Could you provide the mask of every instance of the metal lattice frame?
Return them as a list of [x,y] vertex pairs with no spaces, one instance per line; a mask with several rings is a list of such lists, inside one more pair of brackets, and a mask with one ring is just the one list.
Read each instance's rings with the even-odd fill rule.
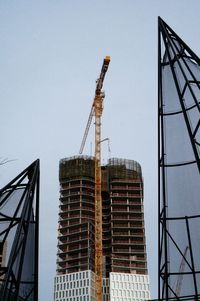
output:
[[38,300],[38,249],[39,245],[38,241],[39,237],[39,160],[36,160],[27,168],[2,189],[0,191],[0,233],[1,255],[3,259],[0,266],[0,301],[6,301],[11,300],[15,301],[19,300],[36,301]]
[[[171,167],[179,168],[179,167],[192,164],[196,165],[199,175],[200,171],[200,155],[199,151],[200,141],[198,141],[200,132],[200,77],[190,69],[190,63],[196,66],[200,67],[200,60],[195,54],[173,30],[160,18],[158,20],[158,109],[158,149],[159,159],[158,157],[159,188],[158,192],[159,198],[159,282],[158,294],[159,300],[200,300],[197,277],[200,272],[195,265],[193,254],[194,251],[191,239],[191,233],[190,226],[192,222],[200,217],[200,212],[197,212],[195,216],[181,216],[177,217],[175,212],[173,217],[168,215],[168,204],[173,201],[168,198],[167,173]],[[165,134],[166,129],[165,121],[168,116],[173,115],[182,113],[189,138],[188,140],[191,145],[194,160],[190,162],[175,163],[170,165],[166,158],[167,150],[167,144]],[[180,107],[180,112],[166,112],[165,109],[166,104],[164,99],[163,74],[166,66],[168,66],[172,81],[173,81]],[[185,234],[188,243],[187,248],[188,253],[182,251],[171,233],[171,229],[172,222],[178,222],[179,219],[186,229]],[[185,296],[180,293],[181,281],[186,274],[183,267],[185,264],[187,267],[187,276],[193,278],[193,294]],[[174,248],[182,259],[179,270],[171,272],[170,268],[170,261],[174,254],[169,254],[169,242]],[[196,110],[198,118],[193,122],[189,115],[191,108]],[[177,277],[178,281],[175,289],[171,281],[172,277]],[[193,103],[189,108],[186,99],[188,96],[192,99]]]

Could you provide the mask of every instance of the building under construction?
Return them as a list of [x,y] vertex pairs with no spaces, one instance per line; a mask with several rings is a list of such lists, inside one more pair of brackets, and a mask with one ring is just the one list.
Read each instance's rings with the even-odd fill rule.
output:
[[[144,225],[143,200],[143,184],[141,168],[137,162],[132,160],[118,159],[113,158],[109,160],[107,165],[101,167],[102,225],[102,241],[103,257],[102,264],[103,286],[103,300],[107,301],[134,300],[144,300],[150,298],[149,291],[149,284],[147,272],[147,264]],[[95,301],[95,204],[94,200],[95,188],[95,161],[93,157],[81,156],[61,159],[59,168],[60,196],[57,266],[57,275],[55,278],[55,301]]]

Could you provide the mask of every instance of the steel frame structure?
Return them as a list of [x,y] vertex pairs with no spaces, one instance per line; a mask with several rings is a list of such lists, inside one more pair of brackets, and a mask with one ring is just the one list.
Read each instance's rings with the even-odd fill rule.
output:
[[[159,206],[158,213],[159,219],[158,223],[159,238],[158,253],[159,257],[158,268],[158,300],[200,300],[197,278],[200,272],[195,265],[193,254],[194,250],[191,239],[191,231],[190,226],[193,221],[200,218],[200,211],[194,216],[175,216],[173,217],[168,215],[168,205],[172,200],[168,199],[167,174],[169,168],[192,164],[196,165],[198,171],[200,174],[200,141],[198,141],[200,132],[200,82],[195,73],[190,68],[189,61],[196,66],[200,66],[200,60],[197,56],[173,30],[159,17],[158,20],[158,186]],[[184,162],[181,164],[176,163],[170,166],[166,159],[166,152],[165,121],[166,115],[178,114],[179,112],[166,113],[165,108],[166,104],[164,98],[163,75],[164,69],[167,64],[171,73],[181,110],[189,138],[194,157],[193,162]],[[188,256],[180,249],[176,241],[170,233],[172,222],[176,222],[180,219],[185,226],[188,245]],[[175,272],[170,271],[170,264],[173,254],[169,254],[169,243],[173,245],[182,260],[187,267],[187,273],[181,268]],[[181,295],[180,290],[181,283],[180,278],[186,275],[193,278],[193,294],[189,295]],[[191,108],[195,108],[199,115],[198,120],[192,123],[189,114]],[[179,292],[176,291],[171,280],[173,276],[179,278]],[[188,107],[185,100],[187,96],[186,91],[190,96],[193,101],[193,105]],[[180,84],[180,79],[176,67],[181,75],[182,84]]]
[[[1,245],[7,247],[5,264],[0,267],[0,301],[6,301],[10,300],[15,301],[21,300],[34,301],[38,301],[38,261],[39,239],[39,159],[34,162],[3,188],[0,191],[0,235]],[[8,241],[10,245],[8,247]]]

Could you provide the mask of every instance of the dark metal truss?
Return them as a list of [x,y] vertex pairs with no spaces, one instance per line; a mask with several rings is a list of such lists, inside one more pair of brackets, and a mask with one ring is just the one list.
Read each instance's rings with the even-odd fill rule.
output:
[[[158,145],[158,165],[159,181],[158,185],[159,205],[159,256],[158,271],[159,277],[158,281],[159,285],[158,290],[158,300],[200,300],[199,290],[200,284],[197,279],[200,271],[195,265],[194,256],[194,250],[191,238],[191,224],[200,218],[200,212],[196,212],[196,215],[190,216],[177,216],[175,211],[174,216],[168,215],[168,209],[170,202],[175,201],[168,198],[168,182],[167,178],[169,169],[174,167],[178,169],[180,167],[193,164],[196,168],[198,176],[200,172],[200,155],[199,150],[200,143],[199,139],[200,135],[200,77],[192,70],[191,65],[195,67],[200,67],[200,60],[197,56],[173,30],[159,17],[158,20]],[[168,162],[166,158],[168,147],[166,139],[166,128],[165,121],[167,117],[176,114],[182,114],[189,141],[190,147],[193,153],[193,160],[190,162]],[[164,95],[163,76],[165,67],[168,67],[180,107],[179,111],[168,112],[165,110],[166,106],[166,101]],[[181,221],[183,226],[187,243],[187,255],[179,245],[171,232],[172,226]],[[193,293],[187,295],[181,294],[181,282],[183,277],[191,277],[192,281]],[[171,271],[171,267],[170,263],[174,256],[169,251],[169,244],[172,245],[176,253],[180,256],[181,260],[179,268],[175,271]],[[190,115],[190,111],[195,107],[197,119],[191,120]],[[190,98],[190,105],[188,105],[187,100],[188,94]],[[174,279],[177,279],[177,285],[175,290]],[[180,268],[184,266],[185,270]]]
[[38,255],[39,223],[39,160],[37,160],[28,167],[2,189],[0,191],[0,254],[1,258],[0,267],[0,301],[6,301],[11,300],[16,301],[21,300],[34,301],[38,301]]

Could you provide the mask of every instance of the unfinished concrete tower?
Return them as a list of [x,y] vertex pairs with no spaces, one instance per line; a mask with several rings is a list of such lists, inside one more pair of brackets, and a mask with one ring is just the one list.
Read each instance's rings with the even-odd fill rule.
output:
[[[130,160],[113,158],[109,160],[107,165],[102,166],[102,208],[103,254],[103,300],[107,301],[136,300],[145,300],[150,298],[149,289],[149,283],[147,271],[146,249],[144,227],[143,202],[143,183],[141,167],[136,161]],[[94,220],[95,216],[94,199],[94,179],[95,163],[93,157],[81,156],[61,159],[59,168],[60,194],[59,230],[58,239],[57,270],[57,275],[55,278],[55,301],[67,300],[72,301],[95,301],[95,280],[94,273],[95,269],[94,256],[94,247],[95,225]]]

